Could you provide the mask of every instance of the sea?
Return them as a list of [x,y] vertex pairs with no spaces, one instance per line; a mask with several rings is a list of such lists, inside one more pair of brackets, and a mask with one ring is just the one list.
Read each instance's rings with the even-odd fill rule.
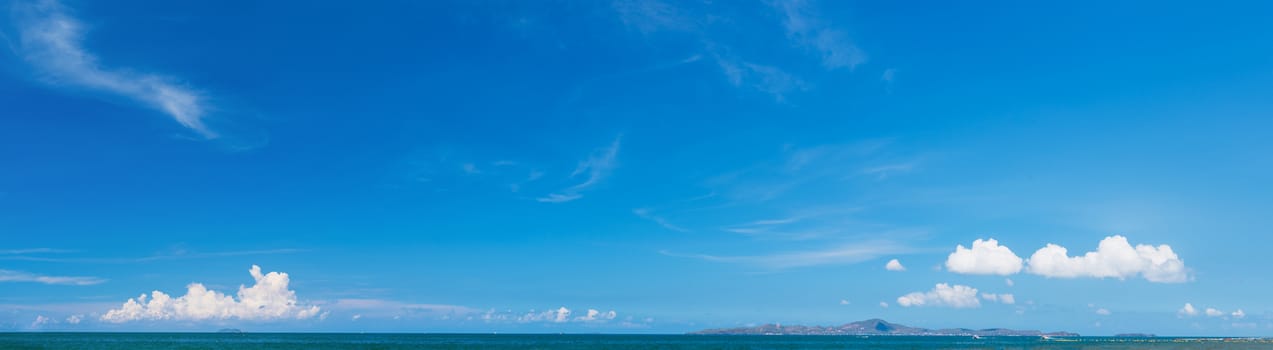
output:
[[125,349],[134,350],[157,349],[1273,349],[1273,339],[1241,338],[1183,338],[1165,337],[1143,338],[1076,337],[1045,339],[1035,337],[985,337],[978,339],[969,337],[921,336],[853,336],[671,335],[501,334],[365,334],[343,333],[0,333],[0,349]]

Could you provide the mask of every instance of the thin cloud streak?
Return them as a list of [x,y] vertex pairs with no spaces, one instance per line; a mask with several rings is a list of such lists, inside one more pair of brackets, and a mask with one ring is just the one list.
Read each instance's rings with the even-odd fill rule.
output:
[[0,260],[29,261],[44,262],[67,263],[117,264],[136,263],[141,263],[157,261],[213,258],[224,257],[259,255],[286,254],[305,252],[310,251],[306,249],[282,248],[284,249],[254,250],[199,253],[157,255],[135,258],[55,258],[20,255],[16,256],[0,256]]
[[68,253],[72,253],[76,251],[71,250],[48,248],[29,248],[27,249],[18,249],[0,250],[0,255],[11,255],[34,254],[45,254]]
[[633,210],[633,213],[641,218],[649,220],[669,230],[679,232],[687,233],[692,231],[670,223],[666,219],[651,214],[649,209],[645,208],[638,208]]
[[886,255],[910,252],[913,249],[888,241],[877,241],[845,245],[833,249],[785,252],[767,255],[729,256],[702,254],[679,254],[664,250],[659,253],[669,256],[698,259],[706,261],[750,265],[777,270],[792,268],[824,265],[843,264],[853,264],[875,259]]
[[5,282],[29,282],[53,285],[73,285],[80,286],[101,284],[108,280],[95,277],[69,276],[51,276],[34,274],[20,271],[4,270],[0,270],[0,283]]
[[[702,43],[706,55],[712,59],[730,84],[736,87],[750,89],[771,95],[778,102],[785,102],[788,95],[795,91],[807,90],[809,85],[803,80],[778,67],[757,63],[735,55],[731,45],[719,40],[710,34],[713,21],[701,19],[712,17],[711,14],[695,12],[691,9],[680,7],[658,0],[619,0],[611,2],[611,7],[617,14],[620,21],[627,27],[648,36],[656,32],[665,31],[689,35]],[[812,43],[823,51],[824,61],[838,62],[842,61],[840,52],[845,52],[841,43],[848,41],[838,37],[844,34],[838,31],[822,30]],[[700,60],[704,55],[696,55],[680,63],[687,63]],[[823,40],[829,37],[836,40]],[[833,57],[827,53],[834,53]]]
[[198,92],[174,83],[168,78],[154,74],[133,72],[127,69],[108,69],[100,66],[97,57],[82,46],[84,27],[78,20],[70,16],[66,7],[54,0],[43,0],[13,6],[13,17],[18,25],[19,35],[17,51],[26,62],[43,73],[44,80],[51,85],[71,87],[108,93],[130,99],[166,114],[185,127],[210,140],[219,136],[205,125],[204,118],[208,107],[203,98]]
[[599,183],[612,172],[616,164],[616,159],[622,137],[614,139],[610,146],[595,150],[589,158],[580,162],[574,171],[570,174],[571,178],[583,175],[587,176],[583,182],[536,199],[540,202],[551,203],[560,203],[567,202],[582,198],[581,192]]

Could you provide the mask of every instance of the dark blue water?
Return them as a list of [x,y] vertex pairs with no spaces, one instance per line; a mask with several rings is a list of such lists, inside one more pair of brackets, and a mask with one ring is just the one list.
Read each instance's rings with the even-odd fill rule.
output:
[[895,336],[859,337],[847,336],[712,336],[690,335],[486,335],[464,334],[333,334],[265,333],[230,334],[206,333],[0,333],[0,349],[1273,349],[1273,340],[1263,339],[1179,338],[1110,338],[1088,337],[1045,340],[1033,337],[987,337],[979,340],[966,337],[917,337]]

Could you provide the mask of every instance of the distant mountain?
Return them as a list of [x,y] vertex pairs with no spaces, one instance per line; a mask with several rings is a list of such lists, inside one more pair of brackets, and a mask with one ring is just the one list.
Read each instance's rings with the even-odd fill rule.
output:
[[892,323],[879,319],[870,319],[837,326],[812,326],[769,324],[753,327],[718,329],[709,329],[689,333],[704,335],[893,335],[916,336],[1053,336],[1079,336],[1075,333],[1065,332],[1054,332],[1046,333],[1035,330],[1015,330],[998,328],[982,329],[977,330],[964,328],[942,329],[937,330],[913,327]]

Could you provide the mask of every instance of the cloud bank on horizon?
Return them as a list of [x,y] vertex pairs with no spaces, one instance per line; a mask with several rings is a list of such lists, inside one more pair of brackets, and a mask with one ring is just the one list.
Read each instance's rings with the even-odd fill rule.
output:
[[146,294],[128,300],[118,308],[109,310],[99,318],[103,321],[117,323],[136,321],[155,321],[164,320],[187,321],[222,320],[234,319],[247,320],[308,319],[315,317],[325,317],[318,306],[299,304],[295,291],[289,289],[290,279],[287,273],[271,272],[263,274],[259,266],[253,265],[249,271],[255,282],[251,287],[241,285],[235,297],[211,290],[200,283],[192,283],[187,286],[186,294],[175,298],[161,291],[152,291],[148,299]]

